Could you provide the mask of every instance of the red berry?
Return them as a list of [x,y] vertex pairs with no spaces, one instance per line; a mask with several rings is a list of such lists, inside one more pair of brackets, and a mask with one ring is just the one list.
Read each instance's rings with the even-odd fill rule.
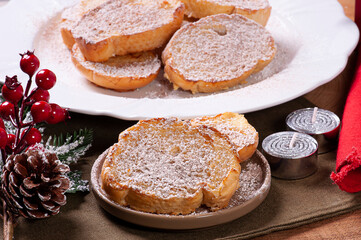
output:
[[5,147],[7,143],[7,134],[5,130],[1,128],[0,131],[0,148],[3,148],[1,149],[5,148]]
[[20,66],[21,70],[31,76],[36,72],[39,67],[40,63],[38,58],[35,56],[33,52],[27,51],[27,53],[21,54],[20,54],[22,57],[20,61]]
[[50,124],[55,124],[66,120],[68,116],[68,114],[67,110],[64,109],[59,106],[59,105],[53,103],[49,105],[51,106],[51,112],[49,118],[45,121]]
[[0,118],[0,128],[5,129],[5,126],[2,118]]
[[2,95],[4,98],[6,100],[14,104],[16,104],[20,101],[23,96],[23,87],[20,85],[18,85],[15,89],[11,89],[9,88],[5,85],[3,85],[2,90]]
[[42,101],[49,102],[50,96],[49,92],[46,90],[38,88],[35,92],[31,97],[31,100],[32,98],[35,102],[39,101]]
[[52,110],[52,107],[47,102],[43,101],[39,101],[34,103],[31,108],[31,112],[33,119],[34,122],[37,123],[45,121],[48,119]]
[[45,90],[49,90],[50,89],[55,85],[56,81],[56,75],[51,71],[47,69],[41,69],[36,75],[35,80],[38,87]]
[[13,134],[7,134],[7,146],[11,148],[12,148],[15,143],[16,136]]
[[[39,130],[35,128],[31,128],[27,135],[26,134],[24,141],[25,139],[26,144],[30,146],[31,145],[33,145],[40,142],[42,137],[40,132]],[[23,133],[24,134],[25,130]]]
[[1,118],[3,118],[5,120],[10,120],[10,115],[13,119],[15,117],[14,106],[13,104],[7,101],[3,102],[0,106],[0,114]]

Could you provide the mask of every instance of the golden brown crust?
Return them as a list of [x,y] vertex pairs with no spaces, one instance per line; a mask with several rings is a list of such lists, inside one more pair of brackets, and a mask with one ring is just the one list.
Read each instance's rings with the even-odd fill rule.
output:
[[262,8],[254,9],[250,9],[246,7],[244,8],[234,6],[230,4],[223,3],[218,3],[213,1],[201,0],[181,0],[185,5],[186,8],[185,13],[188,17],[201,18],[212,15],[221,14],[221,13],[228,14],[232,14],[236,13],[244,16],[255,21],[264,26],[267,24],[271,11],[271,6],[266,6]]
[[78,21],[80,20],[83,15],[100,5],[104,3],[107,0],[80,0],[78,3],[64,10],[61,16],[61,25],[60,23],[61,28],[60,29],[64,44],[66,45],[69,50],[71,50],[73,45],[75,42],[75,40],[71,32],[71,31]]
[[[103,63],[92,63],[85,60],[77,46],[75,43],[72,50],[72,61],[74,65],[81,73],[81,74],[91,82],[102,87],[119,91],[128,91],[143,87],[153,81],[157,76],[161,66],[160,62],[155,54],[151,52],[139,53],[130,55],[114,57]],[[107,67],[113,69],[125,67],[130,64],[135,64],[138,62],[145,64],[140,64],[139,68],[144,68],[144,65],[153,65],[149,68],[149,72],[143,73],[141,75],[137,75],[136,68],[133,68],[134,71],[128,75],[122,74],[115,75],[108,71],[107,73]],[[102,71],[99,69],[104,68]]]
[[246,17],[255,21],[263,26],[266,26],[267,23],[271,13],[271,7],[267,7],[267,8],[256,10],[251,10],[235,8],[235,9],[233,13],[240,14]]
[[[225,14],[218,14],[201,19],[197,22],[185,25],[173,35],[162,54],[162,60],[164,64],[164,75],[169,81],[173,83],[174,89],[180,88],[184,90],[188,90],[193,93],[204,92],[215,92],[225,90],[234,86],[245,83],[247,78],[252,74],[261,70],[273,60],[276,52],[275,42],[271,35],[260,25],[238,14],[227,15]],[[253,35],[248,34],[245,39],[244,32],[238,32],[233,30],[241,26],[256,32]],[[256,43],[262,50],[253,48],[245,49],[243,42],[250,41],[250,45],[254,47]],[[221,72],[219,66],[224,70],[233,71],[226,76],[218,74]],[[252,60],[248,59],[244,52],[252,52],[249,55],[258,57]],[[198,41],[208,42],[198,48],[194,47]],[[200,60],[199,52],[201,52],[210,57]],[[234,38],[242,39],[237,46],[234,46]],[[230,56],[230,58],[223,61],[217,56]],[[207,79],[203,79],[206,73],[214,73]],[[236,58],[234,52],[238,50],[240,56]],[[228,63],[237,63],[232,68]],[[204,66],[205,65],[214,67],[214,70]],[[194,52],[188,50],[188,48],[195,48]],[[228,34],[233,34],[233,37],[227,37]],[[229,70],[234,67],[236,71]],[[230,48],[231,45],[237,49]],[[230,52],[225,55],[225,51]],[[258,55],[254,53],[258,50]],[[243,66],[238,65],[242,62]],[[225,38],[221,38],[223,34]],[[217,64],[215,60],[218,59]]]
[[240,162],[248,160],[255,152],[258,146],[259,141],[259,137],[258,133],[254,127],[250,124],[248,122],[244,115],[231,112],[226,112],[213,116],[209,116],[199,117],[191,120],[191,125],[205,125],[213,127],[225,135],[229,138],[231,143],[234,144],[238,152]]
[[60,29],[61,31],[61,35],[64,43],[69,50],[71,50],[75,42],[75,41],[72,35],[70,30],[66,28],[62,28]]
[[208,93],[226,90],[231,87],[241,84],[246,83],[246,79],[250,76],[253,71],[251,70],[248,71],[240,77],[231,79],[226,81],[216,82],[206,82],[201,80],[195,81],[189,80],[187,79],[169,64],[165,64],[164,69],[164,77],[174,84],[173,85],[174,91],[180,88],[184,90],[189,90],[194,94],[200,92]]
[[[207,205],[213,212],[227,206],[230,199],[239,185],[240,166],[236,152],[226,137],[215,129],[205,126],[193,127],[184,120],[158,118],[141,121],[120,134],[118,143],[112,146],[103,165],[101,176],[103,188],[112,200],[122,205],[129,206],[134,209],[147,212],[174,214],[187,214],[192,212],[202,204]],[[182,165],[185,169],[199,167],[203,172],[185,170],[189,176],[182,180],[191,182],[197,177],[203,179],[198,185],[186,184],[182,185],[162,185],[163,178],[151,183],[149,179],[127,178],[127,176],[135,176],[140,172],[145,171],[155,177],[163,173],[160,169],[152,169],[149,162],[153,162],[151,149],[161,152],[155,160],[156,164],[168,165],[162,170],[166,171],[174,166],[181,172]],[[208,149],[198,156],[196,152],[199,147]],[[139,146],[143,144],[147,149],[144,156]],[[170,172],[175,181],[179,180],[176,176],[177,172]],[[186,187],[187,194],[176,188]],[[188,159],[193,154],[187,154],[192,150],[197,156]],[[178,165],[182,154],[187,157],[181,160],[182,164]],[[189,144],[191,140],[202,145]],[[168,152],[175,158],[169,158]],[[213,159],[206,158],[210,156],[216,157]],[[129,162],[135,155],[137,158]],[[168,177],[167,173],[162,177]],[[204,157],[202,154],[209,154]],[[224,165],[225,169],[220,170]],[[189,139],[181,143],[184,139]],[[191,164],[187,165],[189,160]]]
[[113,153],[107,156],[106,160],[103,165],[101,176],[102,180],[102,187],[105,192],[110,196],[110,198],[119,204],[125,206],[129,206],[133,209],[145,212],[161,213],[176,214],[186,214],[194,211],[198,207],[202,204],[203,196],[202,190],[197,192],[197,193],[190,197],[186,198],[161,198],[154,194],[146,194],[143,192],[135,190],[131,188],[125,184],[118,184],[117,187],[113,187],[116,180],[111,178],[111,174],[106,170],[111,164],[111,159],[114,159],[116,155],[119,155],[120,148],[116,144],[110,149],[109,153]]
[[87,60],[97,62],[103,62],[115,55],[125,55],[131,53],[153,50],[162,46],[166,43],[175,31],[180,28],[182,23],[185,9],[183,4],[179,4],[174,10],[172,19],[169,20],[168,23],[156,28],[128,35],[122,35],[121,33],[113,34],[109,33],[109,37],[100,41],[96,40],[86,39],[81,36],[76,36],[75,40],[84,56]]

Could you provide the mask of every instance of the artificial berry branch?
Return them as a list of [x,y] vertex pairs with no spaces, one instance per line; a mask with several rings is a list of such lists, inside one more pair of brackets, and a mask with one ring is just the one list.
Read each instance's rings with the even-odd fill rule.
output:
[[[54,103],[49,103],[50,96],[48,91],[56,84],[56,75],[48,69],[39,70],[40,62],[33,52],[28,51],[21,55],[20,68],[29,77],[24,90],[16,75],[12,77],[6,76],[5,83],[1,90],[2,96],[5,100],[0,106],[0,147],[3,166],[2,172],[0,199],[2,199],[2,216],[4,223],[4,239],[12,239],[13,225],[19,216],[30,218],[42,218],[57,214],[61,206],[66,203],[65,192],[69,189],[70,183],[66,173],[70,171],[68,166],[60,161],[55,153],[48,152],[45,148],[35,146],[42,141],[41,132],[35,127],[42,122],[54,124],[67,120],[69,115],[67,110]],[[9,121],[15,129],[15,134],[6,131],[4,122]],[[29,108],[32,119],[28,120],[25,113]],[[36,87],[31,90],[34,75]]]
[[[15,136],[15,141],[11,142],[8,141],[9,136],[0,139],[0,147],[5,149],[5,156],[2,156],[4,160],[8,154],[17,154],[21,152],[26,148],[41,141],[41,134],[35,127],[36,124],[42,122],[53,124],[66,120],[69,116],[67,110],[62,108],[56,104],[52,103],[48,104],[49,98],[48,90],[52,88],[56,82],[56,77],[54,73],[47,69],[41,69],[36,73],[40,65],[40,62],[33,52],[28,51],[21,55],[20,66],[21,70],[29,76],[24,92],[23,88],[16,75],[12,77],[6,76],[5,83],[2,89],[2,95],[6,101],[0,105],[0,116],[5,120],[9,120],[17,130]],[[33,118],[31,122],[24,122],[24,112],[26,107],[30,107],[31,114]],[[35,82],[37,86],[30,91],[34,74],[35,76]]]

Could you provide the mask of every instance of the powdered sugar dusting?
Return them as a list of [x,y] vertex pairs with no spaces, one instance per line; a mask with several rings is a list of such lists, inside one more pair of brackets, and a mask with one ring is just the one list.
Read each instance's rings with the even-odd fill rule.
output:
[[230,170],[234,168],[234,164],[238,164],[231,145],[224,138],[219,136],[216,132],[208,128],[200,129],[192,126],[187,122],[182,121],[172,118],[168,119],[153,120],[143,123],[137,123],[135,131],[131,130],[124,132],[120,135],[120,140],[111,151],[118,149],[116,156],[109,158],[112,154],[108,155],[107,160],[111,165],[103,170],[109,173],[108,177],[114,179],[112,187],[117,189],[123,186],[129,187],[142,193],[154,195],[165,199],[173,197],[181,198],[192,197],[197,191],[217,189],[228,174]]
[[213,127],[222,133],[229,137],[232,143],[237,147],[237,151],[239,151],[245,147],[254,144],[256,141],[258,134],[254,127],[251,126],[244,117],[243,115],[239,115],[238,117],[233,120],[227,118],[223,118],[221,114],[213,117],[204,117],[196,118],[192,120],[197,125],[204,124]]
[[[240,206],[244,203],[252,199],[257,195],[262,194],[260,191],[265,180],[265,172],[260,162],[256,160],[252,159],[242,164],[242,171],[240,175],[239,181],[240,187],[236,191],[230,200],[228,206],[223,210],[229,209]],[[199,208],[194,212],[189,215],[199,215],[204,214],[211,213],[210,209],[206,207],[203,206]]]
[[[265,167],[266,169],[265,163],[260,160],[259,156],[256,155],[248,161],[242,163],[242,170],[239,179],[239,183],[240,187],[236,191],[230,200],[228,206],[224,210],[230,209],[241,206],[246,202],[258,195],[263,194],[263,191],[268,187],[264,188],[265,184],[266,172]],[[201,215],[211,213],[210,209],[204,206],[200,206],[202,207],[197,208],[195,212],[188,214],[189,215]],[[169,216],[171,215],[165,214],[156,214],[161,215]],[[221,212],[222,210],[218,210]]]
[[[49,20],[48,24],[44,26],[39,32],[35,41],[35,52],[39,59],[41,59],[43,65],[50,69],[56,69],[57,80],[63,81],[67,78],[72,81],[72,85],[78,81],[74,81],[74,76],[77,72],[71,60],[71,53],[64,43],[61,34],[61,13],[57,13],[53,18]],[[67,77],[62,77],[65,73]]]
[[148,77],[153,74],[157,74],[161,66],[161,62],[157,56],[151,52],[139,53],[113,57],[106,61],[101,63],[88,61],[84,58],[80,50],[77,46],[73,46],[73,56],[83,67],[87,69],[105,76],[118,77],[129,77],[133,78]]
[[[274,94],[273,88],[279,91],[285,89],[285,85],[291,87],[289,80],[295,77],[287,70],[287,66],[293,59],[299,47],[300,38],[292,28],[292,24],[286,21],[286,19],[278,15],[271,17],[267,25],[268,30],[271,32],[277,46],[276,56],[267,67],[260,72],[252,75],[247,79],[247,83],[232,88],[227,91],[209,94],[205,93],[192,94],[187,91],[174,91],[171,84],[163,76],[162,69],[155,80],[151,83],[144,87],[130,92],[117,92],[110,90],[105,90],[89,83],[76,69],[71,60],[71,56],[70,52],[64,44],[60,32],[60,12],[47,22],[40,30],[34,41],[34,48],[38,57],[42,60],[42,65],[55,71],[59,80],[59,85],[64,84],[71,89],[77,89],[86,95],[95,94],[107,96],[111,95],[122,101],[122,99],[171,99],[179,99],[200,98],[211,95],[215,97],[230,96],[258,96],[261,90],[263,97],[269,97],[263,93],[265,89],[270,89],[269,94]],[[238,102],[240,105],[249,103]],[[274,10],[272,14],[276,14]]]
[[115,0],[113,1],[108,1],[97,8],[93,9],[89,13],[85,14],[81,21],[73,28],[73,34],[75,38],[82,38],[89,42],[97,42],[107,38],[111,35],[131,35],[156,29],[172,21],[175,9],[180,6],[181,3],[175,0],[154,0],[150,1],[146,0]]
[[243,202],[250,200],[257,192],[257,191],[261,186],[263,182],[264,177],[263,172],[261,167],[258,163],[254,162],[247,162],[242,170],[242,172],[240,176],[240,181],[239,179],[240,186],[236,191],[234,195],[231,199],[229,203],[228,208],[232,208],[232,207],[240,205]]
[[274,55],[276,50],[274,44],[272,36],[262,26],[239,15],[234,14],[232,15],[221,14],[207,17],[206,17],[193,24],[189,24],[179,30],[172,38],[167,48],[170,54],[165,54],[165,62],[169,58],[168,64],[177,70],[186,79],[192,81],[219,82],[234,79],[242,76],[256,67],[259,61],[269,61]]
[[212,2],[217,3],[221,5],[224,5],[235,6],[236,8],[254,10],[263,9],[268,7],[270,6],[268,0],[207,0],[208,2]]
[[64,10],[61,16],[62,20],[62,24],[61,27],[71,30],[74,27],[84,14],[90,11],[105,2],[107,0],[82,0],[77,4]]

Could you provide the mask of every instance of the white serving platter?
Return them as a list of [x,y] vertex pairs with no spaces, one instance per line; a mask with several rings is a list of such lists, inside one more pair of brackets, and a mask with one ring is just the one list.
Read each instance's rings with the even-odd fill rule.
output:
[[4,80],[6,75],[11,76],[17,74],[21,80],[26,81],[28,77],[19,71],[19,53],[34,49],[41,62],[41,68],[48,68],[55,72],[58,80],[56,85],[51,91],[51,102],[55,102],[73,111],[95,115],[105,115],[128,120],[136,120],[157,117],[176,116],[182,118],[216,114],[227,111],[245,113],[263,109],[286,102],[302,95],[334,79],[345,67],[349,56],[356,46],[359,36],[358,28],[352,21],[345,16],[342,8],[337,0],[269,0],[273,11],[266,27],[274,37],[278,50],[274,60],[262,71],[250,77],[248,83],[222,92],[210,94],[193,94],[179,90],[174,91],[169,83],[163,77],[161,73],[152,84],[135,91],[122,93],[97,87],[86,80],[72,65],[69,52],[61,41],[61,37],[56,24],[63,9],[75,3],[70,0],[12,0],[0,9],[0,80]]

